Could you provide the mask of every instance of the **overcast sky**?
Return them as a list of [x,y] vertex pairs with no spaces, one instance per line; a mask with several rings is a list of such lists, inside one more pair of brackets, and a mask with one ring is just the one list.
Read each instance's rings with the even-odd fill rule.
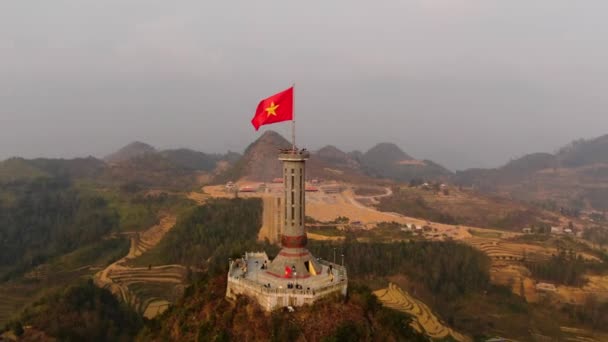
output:
[[[608,134],[608,0],[411,0],[389,1],[329,0],[319,1],[231,1],[73,0],[33,1],[7,0],[0,2],[0,160],[10,156],[47,157],[102,156],[136,139],[160,148],[188,147],[208,152],[240,151],[260,135],[249,123],[259,100],[296,83],[296,108],[298,143],[314,150],[330,143],[344,150],[364,150],[381,141],[393,142],[415,157],[435,160],[451,168],[493,167],[532,151],[552,151],[576,138]],[[278,124],[269,127],[289,137],[290,124]]]

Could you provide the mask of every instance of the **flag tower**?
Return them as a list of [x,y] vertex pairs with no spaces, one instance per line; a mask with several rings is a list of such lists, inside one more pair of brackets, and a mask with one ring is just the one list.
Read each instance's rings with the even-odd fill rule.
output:
[[304,226],[305,222],[305,163],[310,154],[305,150],[292,149],[280,151],[279,158],[282,162],[283,170],[284,198],[284,218],[283,231],[281,237],[281,244],[282,248],[278,255],[271,263],[266,273],[280,277],[306,278],[321,273],[321,267],[312,255],[306,248],[307,238]]
[[338,293],[346,296],[347,288],[347,274],[344,266],[314,257],[307,248],[307,238],[305,230],[306,162],[310,156],[308,150],[296,148],[295,139],[295,125],[293,109],[293,87],[283,91],[261,101],[251,122],[257,131],[261,125],[292,120],[292,148],[278,151],[278,159],[282,162],[283,180],[283,228],[281,234],[281,250],[274,259],[270,260],[265,252],[247,252],[243,257],[229,262],[228,281],[226,293],[227,298],[234,299],[239,295],[244,295],[254,299],[267,311],[282,307],[310,304],[321,298]]

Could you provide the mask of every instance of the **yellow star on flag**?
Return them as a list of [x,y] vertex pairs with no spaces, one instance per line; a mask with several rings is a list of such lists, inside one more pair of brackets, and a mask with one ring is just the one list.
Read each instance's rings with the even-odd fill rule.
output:
[[274,102],[271,102],[270,106],[264,109],[267,113],[267,117],[270,117],[268,116],[272,115],[276,116],[276,109],[280,106],[275,104]]

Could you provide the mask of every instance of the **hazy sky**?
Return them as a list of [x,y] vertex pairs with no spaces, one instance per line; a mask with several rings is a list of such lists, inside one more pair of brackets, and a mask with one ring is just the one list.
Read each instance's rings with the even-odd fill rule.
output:
[[[390,1],[329,0],[319,1],[235,1],[71,0],[35,1],[7,0],[0,2],[0,159],[15,155],[30,157],[102,156],[136,139],[160,148],[188,147],[210,152],[239,151],[259,136],[249,123],[259,100],[296,83],[296,111],[299,144],[315,149],[331,143],[345,150],[365,150],[380,141],[393,141],[414,157],[432,159],[454,169],[478,166],[496,166],[528,152],[553,150],[576,138],[608,134],[608,0],[412,0]],[[267,126],[289,136],[290,124]]]

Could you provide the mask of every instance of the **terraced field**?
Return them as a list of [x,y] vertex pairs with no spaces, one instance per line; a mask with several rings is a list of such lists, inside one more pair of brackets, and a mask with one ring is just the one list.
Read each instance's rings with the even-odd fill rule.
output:
[[187,271],[182,265],[170,265],[148,268],[139,268],[121,267],[118,265],[108,272],[107,277],[112,281],[103,285],[141,314],[145,314],[151,304],[156,307],[158,303],[165,303],[165,308],[171,303],[175,302],[183,292]]
[[0,288],[0,293],[3,295],[0,295],[0,325],[6,323],[13,315],[17,314],[30,299],[25,292],[24,289],[5,285]]
[[139,256],[156,245],[162,238],[175,224],[176,220],[175,216],[166,216],[161,219],[159,224],[154,226],[142,233],[138,232],[130,233],[131,245],[128,255],[112,264],[95,275],[95,283],[100,287],[109,289],[114,294],[141,314],[151,318],[161,313],[179,298],[183,292],[187,275],[187,269],[180,265],[167,265],[151,267],[132,267],[126,266],[126,262]]
[[595,342],[608,341],[608,334],[602,333],[600,332],[571,327],[562,326],[560,328],[561,332],[565,335],[567,341],[578,342]]
[[491,258],[495,260],[502,260],[523,261],[524,259],[528,261],[540,261],[549,258],[552,254],[557,253],[555,249],[540,247],[541,246],[523,244],[507,242],[499,239],[478,237],[471,237],[463,240],[463,241],[480,250],[486,254]]
[[411,326],[417,331],[424,334],[433,339],[440,339],[451,338],[457,341],[464,342],[472,341],[472,339],[453,330],[440,321],[424,303],[414,298],[393,283],[389,283],[388,288],[373,292],[385,306],[408,314],[414,317]]

